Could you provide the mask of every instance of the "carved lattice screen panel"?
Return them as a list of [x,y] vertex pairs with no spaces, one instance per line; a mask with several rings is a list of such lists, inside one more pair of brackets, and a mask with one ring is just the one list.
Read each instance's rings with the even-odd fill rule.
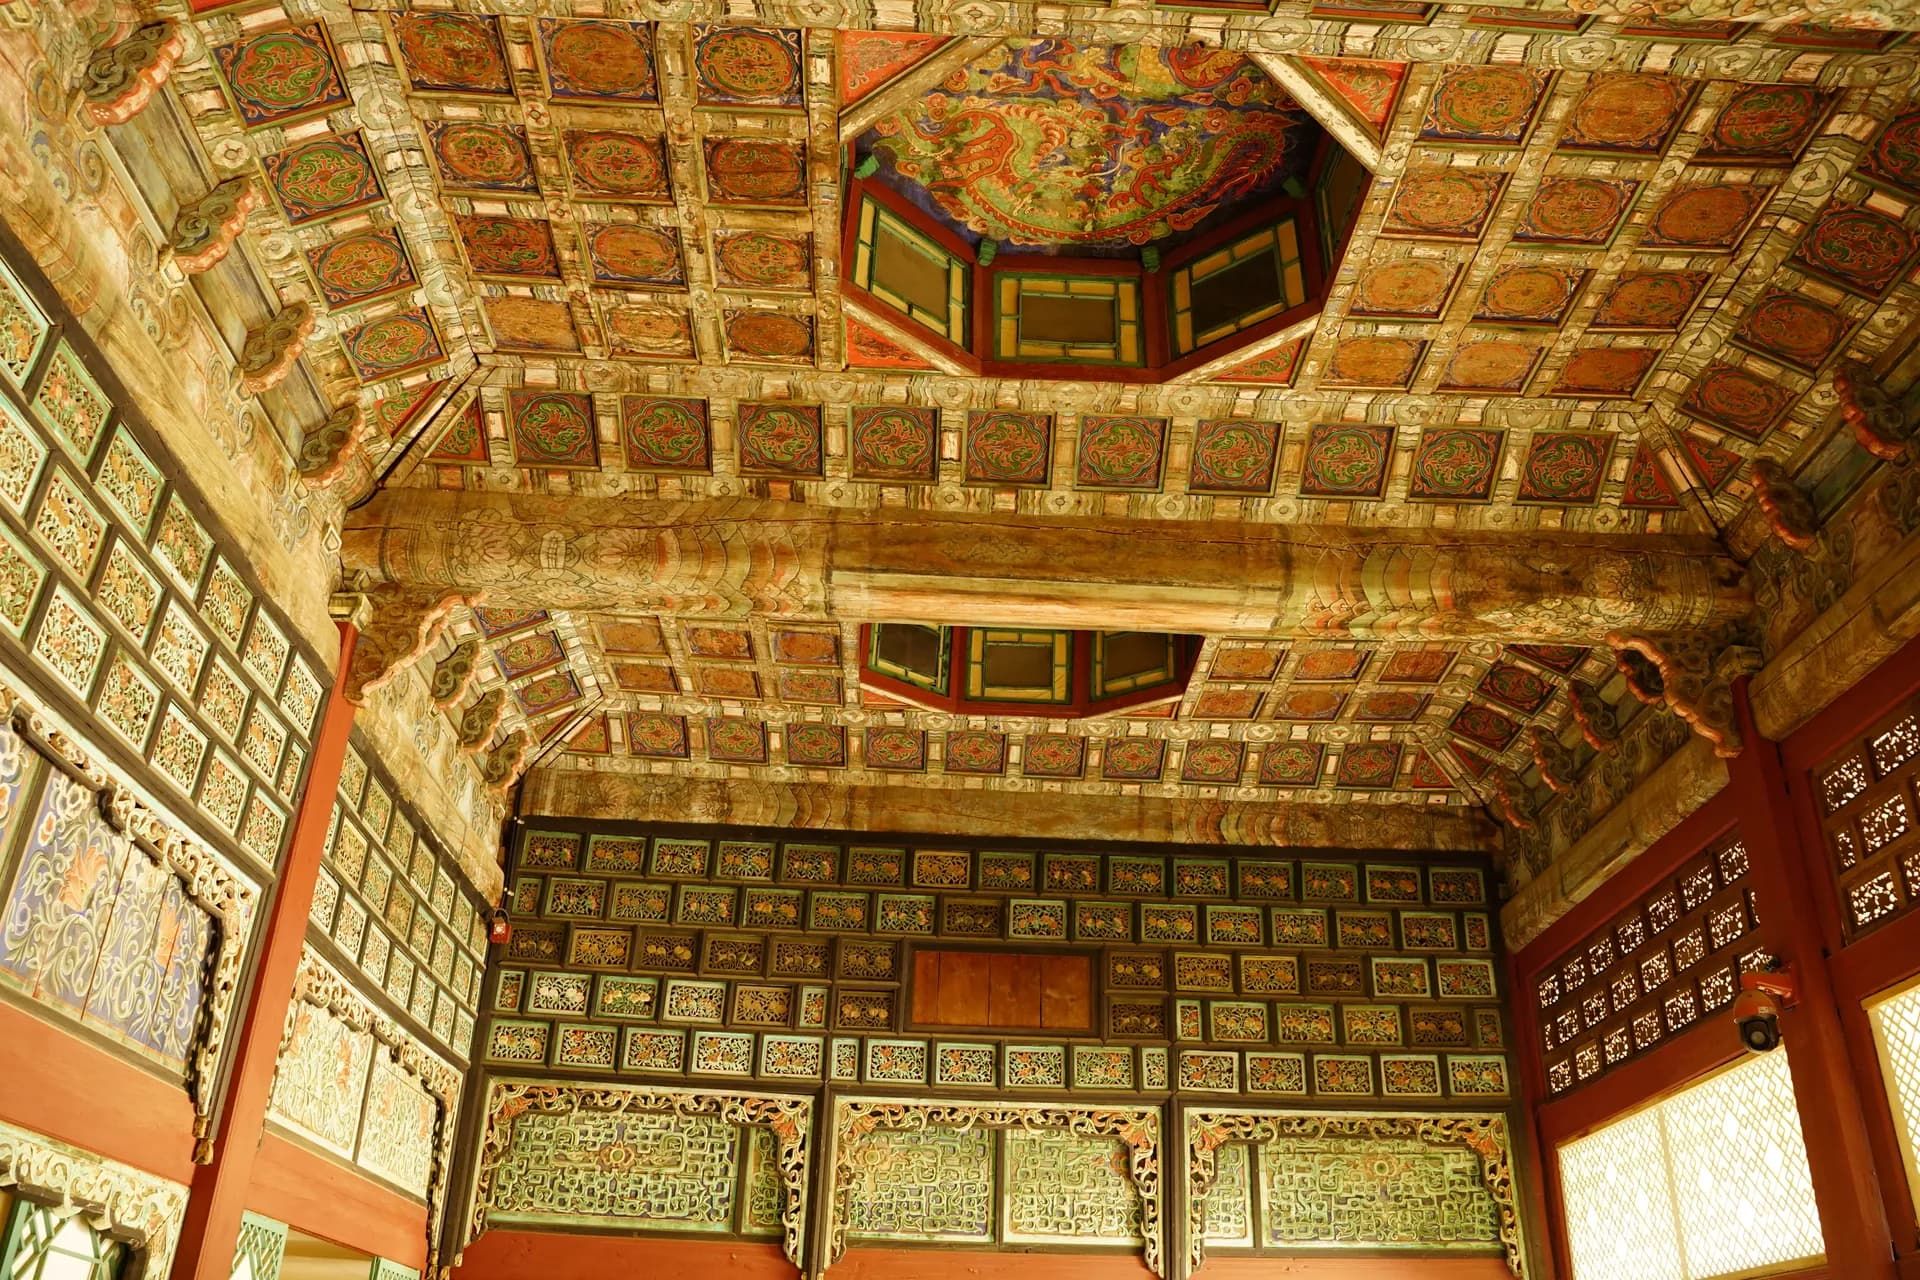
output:
[[1880,1053],[1880,1061],[1907,1169],[1909,1192],[1920,1209],[1920,986],[1910,986],[1903,990],[1879,998],[1867,1007]]
[[1574,1280],[1701,1280],[1769,1271],[1822,1258],[1824,1245],[1785,1048],[1709,1077],[1654,1106],[1623,1118],[1558,1149],[1565,1222]]
[[1916,781],[1920,779],[1920,699],[1914,699],[1811,771],[1832,871],[1836,879],[1849,942],[1910,910],[1920,893],[1920,822],[1916,822]]
[[1751,937],[1759,922],[1747,880],[1748,854],[1736,833],[1689,860],[1606,925],[1593,931],[1536,980],[1534,993],[1540,1026],[1540,1045],[1549,1092],[1556,1095],[1583,1084],[1675,1035],[1735,998],[1739,972],[1768,962]]

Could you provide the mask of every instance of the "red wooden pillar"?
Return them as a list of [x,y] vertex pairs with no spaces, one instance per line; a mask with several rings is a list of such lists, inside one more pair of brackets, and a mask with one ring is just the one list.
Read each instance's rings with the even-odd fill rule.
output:
[[1755,904],[1767,936],[1776,940],[1780,958],[1791,967],[1797,991],[1796,1003],[1780,1017],[1832,1276],[1859,1280],[1891,1280],[1895,1276],[1890,1229],[1878,1180],[1869,1131],[1828,962],[1828,946],[1811,879],[1819,863],[1804,847],[1791,802],[1778,745],[1761,737],[1752,716],[1745,679],[1735,686],[1736,716],[1747,746],[1728,766],[1730,781],[1725,795],[1740,815],[1739,830],[1748,852]]
[[212,1162],[197,1167],[172,1274],[180,1280],[229,1280],[243,1214],[264,1129],[268,1100],[277,1057],[290,1005],[355,708],[341,695],[357,635],[351,624],[340,623],[341,649],[335,678],[313,746],[306,787],[295,816],[291,842],[272,896],[271,906],[255,926],[263,931],[256,973],[234,1047],[232,1070],[218,1129],[211,1137]]

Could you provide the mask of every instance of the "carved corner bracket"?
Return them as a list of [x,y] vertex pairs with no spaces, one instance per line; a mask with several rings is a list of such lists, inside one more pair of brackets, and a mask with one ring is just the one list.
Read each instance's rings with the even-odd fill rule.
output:
[[1759,459],[1752,464],[1751,475],[1756,499],[1772,533],[1784,544],[1797,551],[1806,551],[1817,544],[1820,522],[1812,501],[1777,462],[1770,459]]
[[1689,723],[1695,732],[1712,744],[1716,756],[1734,758],[1744,749],[1744,740],[1733,715],[1732,682],[1761,668],[1759,651],[1746,646],[1728,643],[1706,633],[1694,631],[1657,635],[1617,630],[1607,636],[1629,691],[1646,705],[1665,708]]
[[1564,791],[1573,785],[1578,776],[1578,762],[1574,752],[1552,734],[1535,725],[1528,730],[1528,740],[1532,756],[1543,780],[1555,792]]
[[1588,745],[1601,754],[1611,754],[1617,750],[1621,731],[1617,714],[1612,705],[1606,702],[1593,687],[1575,682],[1572,688],[1572,716]]
[[221,182],[199,200],[185,206],[178,215],[166,248],[174,264],[187,274],[197,274],[210,269],[224,258],[246,226],[249,215],[263,203],[264,197],[260,189],[250,177],[240,176]]
[[[478,674],[481,645],[478,637],[470,637],[458,645],[444,658],[437,663],[430,680],[430,696],[436,708],[446,712],[463,698]],[[490,724],[486,735],[491,736],[492,728]]]
[[536,743],[526,728],[517,728],[486,756],[481,767],[481,778],[489,792],[497,796],[504,796],[517,782],[528,766]]
[[1501,821],[1516,830],[1529,831],[1535,827],[1530,800],[1525,787],[1513,770],[1497,765],[1488,771],[1484,779],[1488,793],[1488,801]]
[[470,706],[457,717],[455,727],[457,744],[462,751],[470,754],[483,751],[497,729],[505,708],[505,688],[495,688],[484,693]]
[[160,21],[139,27],[120,42],[95,50],[85,66],[79,93],[89,120],[97,126],[108,127],[126,123],[143,110],[171,75],[185,49],[184,33],[174,21]]
[[248,394],[257,395],[275,386],[287,376],[302,353],[316,326],[316,316],[308,302],[299,301],[283,308],[261,325],[247,334],[239,358],[238,376],[240,388]]
[[410,590],[386,583],[365,593],[369,607],[368,621],[355,645],[343,694],[349,703],[363,706],[368,695],[397,677],[403,669],[424,655],[439,637],[455,607],[478,605],[485,596],[451,589]]
[[1910,463],[1920,456],[1920,434],[1916,434],[1916,415],[1910,411],[1905,401],[1889,392],[1867,362],[1846,359],[1834,375],[1833,386],[1843,419],[1848,423],[1861,446],[1877,457],[1895,463]]
[[296,468],[303,483],[314,489],[328,488],[344,475],[355,451],[366,437],[369,427],[364,411],[358,403],[351,403],[336,410],[323,424],[304,435],[296,462]]

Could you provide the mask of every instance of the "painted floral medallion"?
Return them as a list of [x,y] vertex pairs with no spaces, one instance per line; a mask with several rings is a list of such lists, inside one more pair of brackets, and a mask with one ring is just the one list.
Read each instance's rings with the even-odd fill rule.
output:
[[1548,72],[1498,64],[1452,68],[1442,78],[1431,97],[1420,135],[1425,140],[1515,145],[1524,137],[1549,78]]
[[794,108],[801,106],[801,43],[799,31],[740,27],[696,26],[694,65],[698,102],[704,106],[750,106]]
[[1621,498],[1622,507],[1641,509],[1672,509],[1680,507],[1679,500],[1671,484],[1660,466],[1654,451],[1643,443],[1637,449],[1628,471]]
[[711,470],[711,446],[706,403],[701,400],[631,395],[622,397],[620,410],[623,449],[627,467],[640,470],[703,471]]
[[1237,783],[1242,771],[1245,751],[1244,744],[1232,741],[1209,740],[1189,747],[1182,762],[1181,779],[1190,782],[1225,784]]
[[1861,207],[1838,205],[1829,207],[1815,223],[1794,253],[1794,261],[1852,291],[1874,299],[1885,294],[1914,253],[1917,238],[1899,222],[1872,210]]
[[1080,777],[1084,771],[1085,739],[1062,734],[1028,734],[1024,743],[1023,772],[1029,776],[1056,777]]
[[1377,499],[1384,491],[1392,445],[1392,427],[1357,424],[1320,424],[1311,429],[1302,466],[1300,494],[1313,497]]
[[811,239],[803,235],[785,235],[759,231],[717,232],[714,237],[714,257],[716,270],[723,285],[746,288],[807,289],[811,283]]
[[[1470,442],[1453,458],[1441,457],[1433,476],[1449,486],[1457,488],[1474,482],[1482,471],[1490,471],[1499,454],[1501,433],[1463,428],[1447,428],[1429,432],[1427,436],[1434,437],[1436,450],[1459,448],[1461,442],[1444,439],[1458,431],[1470,431],[1481,439]],[[1454,653],[1444,648],[1398,649],[1389,654],[1377,677],[1380,683],[1436,683],[1444,676],[1454,660]]]
[[817,672],[782,670],[777,673],[778,696],[782,701],[815,705],[840,705],[844,700],[840,677]]
[[1354,114],[1376,139],[1383,137],[1410,67],[1405,63],[1368,60],[1300,57],[1295,60],[1327,91]]
[[1559,146],[1568,149],[1652,154],[1661,150],[1673,133],[1692,95],[1686,83],[1666,76],[1641,73],[1604,73],[1595,75],[1570,113]]
[[1777,381],[1737,366],[1716,364],[1694,381],[1681,405],[1682,412],[1720,427],[1757,442],[1781,420],[1794,397],[1793,392]]
[[1358,678],[1370,658],[1371,650],[1342,648],[1320,648],[1301,652],[1293,674],[1296,680],[1309,681],[1350,681]]
[[744,357],[781,362],[799,362],[811,359],[813,350],[812,317],[760,311],[727,311],[726,332],[730,352]]
[[740,463],[742,472],[806,477],[820,475],[822,467],[822,432],[820,410],[812,406],[747,403],[739,406],[738,421]]
[[244,126],[252,129],[324,113],[347,105],[349,100],[323,23],[309,22],[247,36],[231,44],[214,47],[213,53]]
[[690,318],[685,310],[659,305],[607,306],[602,315],[613,350],[620,355],[656,359],[691,359],[695,349]]
[[1272,703],[1271,718],[1281,720],[1298,720],[1316,722],[1337,720],[1348,694],[1330,689],[1289,689],[1276,696]]
[[762,723],[733,718],[715,717],[706,721],[708,754],[714,759],[734,763],[765,764],[768,758],[766,726]]
[[1597,307],[1589,327],[1598,330],[1672,330],[1678,328],[1711,278],[1710,273],[1699,271],[1648,271],[1623,274]]
[[849,450],[852,474],[857,478],[932,484],[937,474],[939,431],[937,410],[928,407],[867,405],[852,408],[849,419]]
[[1478,686],[1479,693],[1516,711],[1529,715],[1538,712],[1553,694],[1555,685],[1523,666],[1503,660],[1490,667]]
[[1718,494],[1733,478],[1746,460],[1742,455],[1703,437],[1698,432],[1687,432],[1680,438],[1683,452],[1709,493]]
[[373,204],[383,198],[382,187],[358,133],[342,135],[322,135],[266,157],[261,162],[269,183],[289,223],[301,225]]
[[1460,346],[1448,363],[1440,384],[1441,388],[1519,394],[1542,355],[1543,348],[1520,342],[1493,340],[1466,343]]
[[583,232],[594,280],[605,283],[626,283],[677,286],[686,284],[677,230],[630,223],[588,224]]
[[1586,270],[1531,263],[1502,265],[1487,282],[1474,318],[1483,323],[1556,326],[1563,321],[1588,274]]
[[1515,241],[1564,244],[1603,244],[1610,238],[1629,207],[1640,184],[1636,181],[1581,177],[1547,178],[1522,213],[1514,234]]
[[1044,486],[1048,482],[1051,458],[1051,415],[1006,411],[973,411],[969,415],[965,449],[964,476],[971,483]]
[[563,136],[564,150],[576,185],[583,194],[648,203],[667,203],[672,200],[662,139],[613,130],[567,130]]
[[1859,170],[1863,177],[1909,192],[1920,192],[1920,112],[1909,112],[1899,116],[1889,123],[1875,139]]
[[307,251],[308,261],[329,310],[353,305],[411,288],[417,280],[397,230],[389,228],[328,240],[325,244]]
[[1357,743],[1348,746],[1341,755],[1336,767],[1335,786],[1374,789],[1390,787],[1398,771],[1401,749],[1397,743]]
[[1787,164],[1794,160],[1824,118],[1834,95],[1805,85],[1759,84],[1740,88],[1717,115],[1696,157],[1701,162]]
[[483,299],[483,310],[496,345],[503,349],[537,352],[570,352],[579,350],[580,345],[568,303],[524,296],[498,296]]
[[1524,462],[1516,500],[1523,503],[1588,504],[1598,499],[1614,437],[1604,433],[1564,433],[1536,433],[1530,443]]
[[1781,359],[1810,372],[1818,368],[1842,342],[1851,326],[1850,319],[1835,309],[1797,294],[1773,291],[1763,296],[1735,331],[1733,341],[1749,349]]
[[1754,184],[1716,184],[1681,188],[1668,195],[1652,214],[1642,244],[1647,247],[1723,250],[1732,249],[1772,193],[1773,187]]
[[1628,397],[1634,394],[1646,374],[1659,359],[1660,353],[1657,349],[1633,347],[1588,347],[1576,351],[1565,364],[1552,390],[1553,395],[1585,397]]
[[815,767],[840,767],[846,764],[845,727],[815,723],[801,723],[789,726],[786,735],[786,749],[790,764]]
[[852,31],[841,30],[834,33],[840,72],[841,105],[846,106],[859,101],[921,61],[947,42],[948,37],[906,32]]
[[720,203],[796,207],[805,203],[805,163],[803,149],[790,142],[741,138],[710,138],[703,139],[703,152],[708,189],[711,198]]
[[1362,387],[1401,388],[1407,385],[1426,345],[1424,341],[1402,338],[1373,336],[1343,339],[1336,348],[1323,379],[1327,385]]
[[416,309],[372,321],[344,335],[341,340],[360,382],[370,382],[437,362],[445,357],[436,329],[424,309]]
[[393,31],[410,84],[415,91],[434,91],[493,96],[511,96],[512,83],[495,18],[490,17],[418,11],[392,15]]
[[426,126],[429,150],[434,158],[443,184],[448,190],[486,192],[533,192],[538,188],[525,132],[520,126],[468,121],[427,121]]
[[1215,419],[1201,421],[1196,428],[1188,486],[1190,492],[1235,495],[1265,495],[1272,490],[1280,429],[1279,423],[1232,419]]
[[500,216],[455,214],[453,221],[475,275],[495,276],[558,278],[559,266],[548,222],[543,219],[520,218]]
[[1505,173],[1452,168],[1410,173],[1402,179],[1383,225],[1383,234],[1450,239],[1476,239],[1484,229],[1505,182]]
[[686,720],[680,716],[654,712],[629,712],[626,724],[629,750],[637,755],[673,758],[685,758],[689,754]]
[[1075,482],[1083,488],[1157,491],[1160,485],[1167,424],[1164,419],[1126,416],[1084,415],[1079,424],[1079,451]]
[[1322,748],[1318,744],[1284,743],[1268,747],[1260,763],[1258,777],[1261,784],[1287,786],[1313,786],[1319,779]]
[[[1445,503],[1482,503],[1494,495],[1494,480],[1500,476],[1500,442],[1506,434],[1457,425],[1453,428],[1431,428],[1421,435],[1421,442],[1413,454],[1413,475],[1407,484],[1407,500]],[[1406,654],[1394,654],[1395,659]]]
[[551,94],[558,99],[573,99],[654,102],[657,98],[651,34],[647,24],[594,19],[567,20],[541,17],[537,23]]
[[1091,45],[1057,39],[1010,40],[954,71],[910,106],[881,119],[859,145],[881,161],[881,176],[967,233],[1017,245],[1137,246],[1194,229],[1222,210],[1272,193],[1294,172],[1306,121],[1304,114],[1254,63],[1240,53],[1199,45]]
[[1354,289],[1349,309],[1351,314],[1419,318],[1435,318],[1443,310],[1452,285],[1460,269],[1457,263],[1437,259],[1408,258],[1376,266],[1364,271]]
[[546,391],[512,391],[508,399],[515,459],[520,465],[547,468],[571,468],[590,469],[598,466],[598,452],[591,397],[582,394]]
[[1004,773],[1007,759],[1007,739],[1003,733],[980,730],[953,730],[946,735],[945,750],[945,767],[947,772],[971,774],[996,775]]
[[1153,781],[1159,778],[1163,769],[1166,746],[1165,739],[1126,738],[1110,741],[1102,755],[1102,777],[1113,780]]
[[864,754],[866,762],[870,767],[881,769],[917,771],[926,768],[926,734],[922,731],[890,726],[868,727],[865,735]]
[[1476,704],[1467,704],[1455,717],[1451,724],[1451,731],[1457,735],[1497,751],[1505,748],[1519,732],[1519,725],[1496,710]]
[[1356,720],[1372,722],[1405,723],[1417,719],[1429,700],[1429,695],[1405,690],[1372,691],[1361,697],[1353,715]]
[[429,454],[429,459],[436,462],[485,465],[489,462],[486,427],[479,399],[476,395],[471,398],[455,415]]

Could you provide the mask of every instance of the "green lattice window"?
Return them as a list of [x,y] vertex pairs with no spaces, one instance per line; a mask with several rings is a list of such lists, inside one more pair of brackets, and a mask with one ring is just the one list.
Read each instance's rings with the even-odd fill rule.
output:
[[1888,1096],[1900,1134],[1908,1174],[1909,1192],[1920,1207],[1920,985],[1911,985],[1868,1003],[1868,1013],[1874,1029]]
[[1223,247],[1171,272],[1171,314],[1175,354],[1180,356],[1241,331],[1303,303],[1308,298],[1297,226],[1291,217]]
[[968,265],[933,239],[869,199],[862,203],[853,266],[853,281],[869,294],[956,345],[967,347]]
[[0,1249],[0,1275],[7,1280],[116,1280],[130,1249],[93,1228],[79,1212],[63,1217],[52,1208],[24,1199],[16,1200],[8,1217],[4,1247]]
[[230,1280],[278,1280],[287,1244],[288,1230],[286,1225],[247,1211],[243,1218]]

